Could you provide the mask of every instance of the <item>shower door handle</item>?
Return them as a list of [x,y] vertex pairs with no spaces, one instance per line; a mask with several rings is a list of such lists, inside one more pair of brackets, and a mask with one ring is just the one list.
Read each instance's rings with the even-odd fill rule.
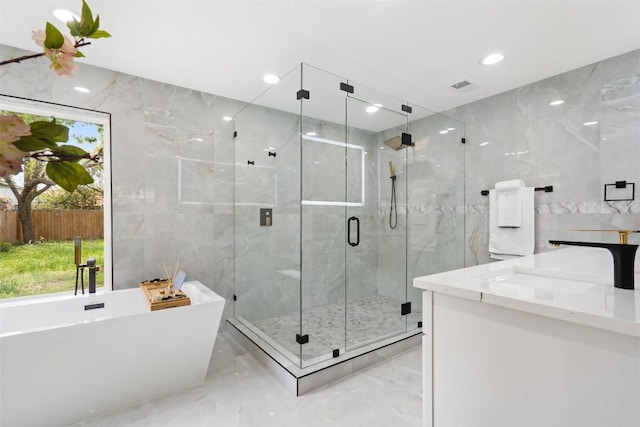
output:
[[[354,216],[353,216],[348,219],[347,236],[348,244],[354,247],[359,245],[360,241],[360,222],[358,218]],[[351,227],[352,221],[355,221],[356,225],[356,239],[357,239],[354,243],[351,239]]]

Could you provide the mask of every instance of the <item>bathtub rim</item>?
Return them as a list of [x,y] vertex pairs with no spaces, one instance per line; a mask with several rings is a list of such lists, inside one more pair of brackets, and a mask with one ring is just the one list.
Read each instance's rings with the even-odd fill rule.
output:
[[[17,330],[5,332],[0,331],[0,339],[26,334],[35,333],[61,328],[73,327],[78,325],[96,322],[106,321],[117,318],[126,318],[136,316],[158,313],[162,313],[168,310],[183,309],[188,309],[189,307],[222,301],[226,303],[225,299],[198,281],[188,281],[183,284],[183,288],[191,300],[191,304],[187,306],[177,307],[173,307],[169,309],[153,311],[145,304],[146,309],[138,311],[132,311],[125,314],[116,315],[98,316],[94,318],[68,322],[54,323],[39,327],[35,327],[23,330]],[[18,307],[22,306],[27,307],[31,305],[51,303],[68,300],[79,299],[98,299],[102,297],[110,298],[108,295],[126,293],[134,294],[138,293],[144,302],[144,297],[139,288],[128,288],[115,291],[109,290],[92,294],[83,294],[74,295],[72,291],[63,296],[59,293],[51,294],[47,297],[33,298],[37,296],[25,297],[19,300],[15,298],[0,301],[0,309]]]

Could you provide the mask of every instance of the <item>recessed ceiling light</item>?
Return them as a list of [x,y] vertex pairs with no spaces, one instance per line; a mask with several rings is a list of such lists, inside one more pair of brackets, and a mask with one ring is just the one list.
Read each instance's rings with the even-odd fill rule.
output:
[[225,121],[229,121],[233,120],[233,118],[229,116],[223,116],[222,120],[223,119]]
[[263,77],[263,81],[269,84],[274,84],[278,82],[280,80],[278,76],[273,74],[268,74]]
[[371,106],[366,107],[365,111],[369,113],[374,113],[378,111],[379,109],[379,107],[375,105],[369,105]]
[[78,21],[80,21],[80,18],[75,14],[68,10],[62,9],[57,9],[52,12],[53,14],[56,18],[64,23],[66,23],[70,21],[74,18]]
[[586,122],[582,125],[586,126],[590,126],[598,124],[598,121],[589,121],[591,122]]
[[90,89],[80,86],[74,86],[76,87],[72,88],[78,92],[85,93],[89,93],[91,92]]
[[199,141],[200,142],[204,141],[204,139],[199,137],[194,138],[195,141]]
[[438,133],[442,134],[446,134],[450,131],[446,130],[443,130]]
[[548,104],[551,106],[556,106],[560,105],[564,103],[564,100],[560,99],[552,101]]
[[451,131],[455,130],[455,128],[451,127],[446,130]]
[[496,64],[500,62],[504,59],[504,55],[500,53],[493,53],[488,55],[482,59],[482,64],[485,65],[491,65]]
[[307,132],[306,135],[311,136],[315,136],[318,135],[314,132]]
[[488,141],[485,141],[481,143],[480,142],[479,146],[485,146],[490,144],[492,142]]

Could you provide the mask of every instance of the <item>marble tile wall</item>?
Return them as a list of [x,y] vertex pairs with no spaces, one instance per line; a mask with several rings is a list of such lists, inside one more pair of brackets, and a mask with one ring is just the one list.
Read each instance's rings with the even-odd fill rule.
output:
[[[521,178],[530,186],[554,185],[553,193],[535,192],[536,223],[536,252],[550,250],[549,239],[617,241],[616,233],[581,233],[570,231],[579,228],[602,229],[640,227],[640,201],[630,202],[604,202],[604,185],[619,181],[640,183],[640,49],[453,109],[444,113],[465,123],[466,145],[465,184],[466,198],[466,265],[473,265],[488,262],[488,198],[480,195],[480,190],[493,188],[496,181]],[[565,100],[564,104],[553,106],[548,104],[555,99]],[[630,242],[639,242],[639,235],[631,235]]]
[[[159,264],[180,261],[189,273],[188,277],[199,281],[229,300],[233,292],[233,124],[222,120],[223,115],[233,115],[244,103],[82,64],[73,78],[59,78],[49,71],[42,58],[0,68],[0,93],[107,112],[111,114],[112,189],[113,221],[113,271],[114,289],[136,287],[139,281],[160,276]],[[3,59],[23,55],[23,51],[0,45],[0,55]],[[73,86],[85,86],[93,91],[89,94],[82,94],[73,90]],[[225,317],[231,314],[232,304],[226,304]]]
[[[488,200],[479,193],[499,181],[518,177],[533,186],[554,185],[554,193],[536,193],[536,251],[548,250],[548,238],[587,238],[569,231],[576,228],[640,227],[640,205],[636,202],[603,202],[604,185],[619,180],[640,183],[640,51],[635,51],[463,106],[414,124],[417,144],[410,154],[408,174],[411,181],[408,203],[402,201],[402,189],[398,192],[399,212],[409,209],[409,277],[457,267],[463,249],[456,243],[463,232],[466,241],[464,257],[467,265],[488,262]],[[229,300],[233,293],[234,187],[251,185],[235,173],[248,167],[234,158],[233,124],[220,119],[242,109],[244,103],[83,64],[73,79],[60,79],[49,72],[45,64],[36,60],[0,69],[0,93],[109,112],[112,116],[112,153],[114,288],[136,287],[139,280],[158,276],[158,263],[181,259],[191,275]],[[292,166],[296,151],[291,141],[301,125],[288,115],[264,112],[256,119],[266,127],[255,126],[261,152],[275,145],[279,155],[258,171],[259,183],[245,202],[283,206],[273,224],[290,228],[266,248],[249,234],[238,245],[257,245],[254,251],[276,257],[281,293],[277,296],[287,308],[300,296],[291,289],[298,279],[287,275],[301,268],[292,247],[298,247],[292,229],[299,231],[297,200],[293,196],[301,178]],[[313,253],[311,271],[317,271],[317,283],[306,288],[308,304],[339,298],[343,252],[334,250],[332,234],[344,234],[343,209],[326,208],[322,215],[315,215],[317,207],[309,206],[305,247]],[[371,160],[372,199],[380,203],[371,210],[362,210],[361,215],[370,215],[378,233],[388,225],[388,187],[387,158]],[[361,259],[361,274],[366,276],[377,263],[396,262],[384,250],[393,251],[394,243],[377,248]],[[448,144],[429,132],[442,126],[456,127],[447,116],[464,123],[465,130],[456,130]],[[327,122],[315,124],[326,138],[342,139],[344,128]],[[383,281],[370,280],[361,293],[398,294],[400,289],[385,289]],[[237,213],[236,221],[257,222],[257,213],[248,206]],[[0,45],[0,57],[7,58],[24,54],[20,50]],[[255,263],[241,270],[264,282]],[[81,94],[72,90],[76,84],[92,87],[92,94]],[[467,141],[461,155],[453,145],[463,134]],[[363,135],[361,139],[378,147],[382,138]],[[554,108],[548,103],[558,97],[566,102]],[[232,304],[226,304],[225,316],[232,316]],[[324,188],[337,188],[338,183],[328,181]],[[459,181],[465,177],[463,202]],[[591,238],[616,240],[611,234]],[[276,189],[274,168],[279,168]],[[264,304],[260,293],[253,297]],[[445,189],[441,183],[453,183]]]
[[[443,115],[431,114],[423,118],[412,120],[405,126],[380,133],[379,167],[384,178],[380,182],[379,207],[379,238],[381,242],[378,261],[378,290],[381,294],[404,301],[411,301],[418,311],[421,303],[420,293],[413,290],[412,283],[414,277],[462,267],[464,263],[463,258],[464,204],[464,145],[460,142],[465,130],[463,124]],[[389,226],[389,200],[390,184],[388,166],[389,159],[393,161],[397,171],[396,189],[398,205],[398,229],[392,230]],[[413,147],[393,152],[383,145],[383,141],[393,134],[398,134],[404,130],[412,135]],[[414,107],[415,113],[419,113],[419,107]]]

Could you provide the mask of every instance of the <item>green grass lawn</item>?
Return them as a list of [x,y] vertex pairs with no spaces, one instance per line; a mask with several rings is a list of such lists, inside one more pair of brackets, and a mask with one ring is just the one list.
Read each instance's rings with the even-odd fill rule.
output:
[[[74,262],[74,251],[73,240],[67,241],[53,241],[40,244],[29,244],[10,246],[8,251],[0,251],[0,298],[7,298],[74,290],[76,270]],[[95,257],[98,265],[103,266],[104,248],[103,240],[83,240],[82,245],[82,262],[85,263],[87,258]],[[99,271],[96,275],[97,287],[103,286],[105,276]],[[85,289],[88,290],[88,272],[85,268]]]

